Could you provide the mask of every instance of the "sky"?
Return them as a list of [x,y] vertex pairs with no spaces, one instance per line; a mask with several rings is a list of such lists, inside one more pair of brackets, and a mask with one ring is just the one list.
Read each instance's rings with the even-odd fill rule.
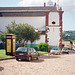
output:
[[[63,12],[64,10],[63,17],[63,31],[69,31],[67,30],[74,31],[75,31],[75,0],[51,0],[53,3],[53,5],[56,1],[57,5],[58,3],[60,7],[61,5]],[[0,0],[0,7],[21,7],[34,6],[43,6],[45,1],[46,5],[49,0]]]

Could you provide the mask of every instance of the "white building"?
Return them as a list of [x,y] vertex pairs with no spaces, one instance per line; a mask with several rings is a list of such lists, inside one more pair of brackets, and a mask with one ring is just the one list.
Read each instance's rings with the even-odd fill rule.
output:
[[14,21],[18,24],[19,23],[27,23],[35,27],[36,28],[40,28],[42,32],[46,32],[42,35],[41,34],[40,40],[34,42],[37,44],[42,42],[46,42],[47,43],[50,45],[55,46],[61,46],[62,44],[62,17],[63,11],[61,9],[57,10],[56,4],[53,6],[46,6],[44,2],[44,6],[40,7],[0,7],[0,31],[6,31],[6,27],[9,23],[10,25],[12,21]]
[[70,49],[72,48],[72,45],[70,41],[68,40],[62,40],[62,45],[63,43],[64,47],[66,47]]

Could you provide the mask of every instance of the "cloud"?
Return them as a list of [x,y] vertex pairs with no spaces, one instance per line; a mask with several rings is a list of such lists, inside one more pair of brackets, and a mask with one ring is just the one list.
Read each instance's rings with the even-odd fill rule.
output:
[[42,6],[44,3],[45,2],[49,1],[47,0],[23,0],[19,2],[18,5],[21,6]]
[[[59,4],[63,9],[65,12],[75,12],[75,0],[59,0]],[[50,0],[22,0],[18,3],[18,6],[43,6],[45,1],[46,5],[48,4],[46,3]],[[53,1],[54,4],[56,2],[58,5],[58,0],[52,0],[50,1]]]
[[65,12],[74,12],[75,8],[75,0],[62,0],[59,2],[61,7],[62,7]]

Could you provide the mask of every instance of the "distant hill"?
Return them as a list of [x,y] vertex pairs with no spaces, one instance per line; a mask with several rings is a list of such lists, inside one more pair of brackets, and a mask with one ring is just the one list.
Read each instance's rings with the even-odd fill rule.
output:
[[65,40],[75,40],[75,31],[64,31],[62,34],[62,39]]

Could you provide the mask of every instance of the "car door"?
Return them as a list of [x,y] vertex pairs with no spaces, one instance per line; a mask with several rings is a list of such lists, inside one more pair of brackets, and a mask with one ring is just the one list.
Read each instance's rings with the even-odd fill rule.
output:
[[34,57],[34,53],[32,48],[30,48],[31,52],[32,59]]
[[38,55],[37,51],[33,48],[34,57],[37,57]]

